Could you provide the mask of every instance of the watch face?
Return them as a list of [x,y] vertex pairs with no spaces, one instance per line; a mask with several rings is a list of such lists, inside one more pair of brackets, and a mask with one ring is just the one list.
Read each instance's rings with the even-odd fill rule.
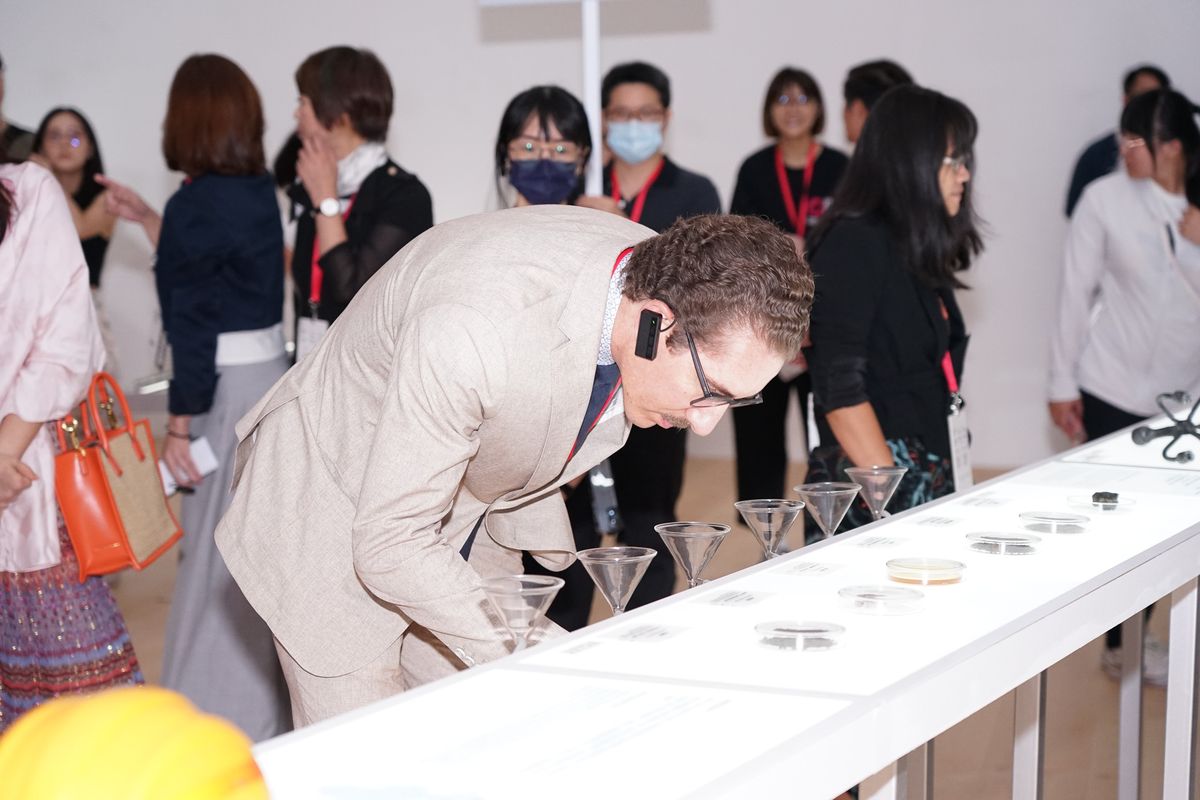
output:
[[340,210],[340,206],[339,201],[335,198],[332,197],[323,199],[319,205],[319,212],[323,215],[332,217],[337,216]]

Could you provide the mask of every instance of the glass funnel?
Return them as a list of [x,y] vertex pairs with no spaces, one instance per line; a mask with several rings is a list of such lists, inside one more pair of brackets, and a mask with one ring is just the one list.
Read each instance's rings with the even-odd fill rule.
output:
[[797,500],[779,499],[738,500],[735,506],[746,523],[757,537],[767,559],[780,555],[780,549],[788,532],[805,507],[805,503]]
[[667,548],[683,572],[690,588],[694,588],[704,582],[701,575],[730,530],[730,525],[687,521],[658,524],[654,527],[664,542]]
[[897,489],[902,478],[907,473],[907,468],[902,466],[871,466],[867,467],[849,467],[844,470],[847,476],[861,487],[860,494],[872,515],[873,519],[877,520],[889,515],[885,508]]
[[652,548],[621,546],[590,548],[579,552],[577,556],[611,608],[614,616],[623,613],[633,592],[646,572],[650,561],[657,553]]
[[552,576],[521,575],[485,579],[483,583],[484,591],[499,611],[514,640],[514,651],[522,650],[530,644],[528,638],[564,584],[564,579]]
[[851,503],[861,488],[858,483],[836,482],[818,482],[799,485],[793,489],[804,501],[811,515],[827,538],[833,536],[849,509]]

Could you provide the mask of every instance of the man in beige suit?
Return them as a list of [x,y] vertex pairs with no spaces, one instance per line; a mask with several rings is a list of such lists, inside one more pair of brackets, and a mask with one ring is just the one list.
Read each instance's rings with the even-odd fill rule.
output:
[[216,531],[218,545],[239,586],[273,631],[291,696],[297,726],[323,719],[509,652],[504,626],[481,588],[481,578],[520,573],[522,550],[559,570],[574,559],[571,531],[559,489],[622,446],[631,425],[687,427],[708,434],[729,405],[752,399],[799,347],[807,328],[813,278],[786,237],[764,221],[717,215],[681,221],[661,235],[614,215],[579,208],[538,206],[470,217],[439,225],[405,247],[367,283],[315,350],[288,373],[240,424],[233,504]]

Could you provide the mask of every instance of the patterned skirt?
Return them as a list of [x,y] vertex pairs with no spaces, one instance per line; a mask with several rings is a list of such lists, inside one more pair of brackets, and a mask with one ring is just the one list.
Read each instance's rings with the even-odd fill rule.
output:
[[88,578],[82,585],[79,581],[77,561],[60,518],[59,529],[62,557],[58,566],[31,572],[0,572],[0,734],[23,713],[56,696],[93,691],[113,686],[141,684],[144,680],[122,616],[106,583],[99,577]]
[[[954,492],[952,466],[949,460],[928,451],[918,439],[888,439],[887,443],[896,465],[909,468],[885,510],[895,514]],[[810,455],[806,482],[832,481],[849,481],[843,469],[854,465],[838,445],[830,445],[815,448]],[[837,532],[842,533],[872,522],[873,518],[865,502],[860,497],[852,504]],[[806,540],[810,542],[823,536],[818,527],[806,518]]]

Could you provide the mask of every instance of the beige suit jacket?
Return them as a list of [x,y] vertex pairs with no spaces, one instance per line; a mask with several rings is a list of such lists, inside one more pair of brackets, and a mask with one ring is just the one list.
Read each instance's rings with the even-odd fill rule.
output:
[[475,571],[458,550],[481,515],[486,519],[479,533],[505,548],[530,551],[550,567],[563,568],[573,560],[573,538],[558,488],[622,446],[630,427],[615,402],[569,463],[567,459],[589,404],[610,277],[619,253],[654,232],[615,215],[569,207],[531,207],[469,217],[438,225],[406,246],[366,284],[313,353],[287,373],[240,423],[233,503],[216,530],[217,543],[240,588],[289,653],[306,671],[323,676],[344,675],[374,660],[414,622],[430,630],[463,658],[485,661],[507,652]]

